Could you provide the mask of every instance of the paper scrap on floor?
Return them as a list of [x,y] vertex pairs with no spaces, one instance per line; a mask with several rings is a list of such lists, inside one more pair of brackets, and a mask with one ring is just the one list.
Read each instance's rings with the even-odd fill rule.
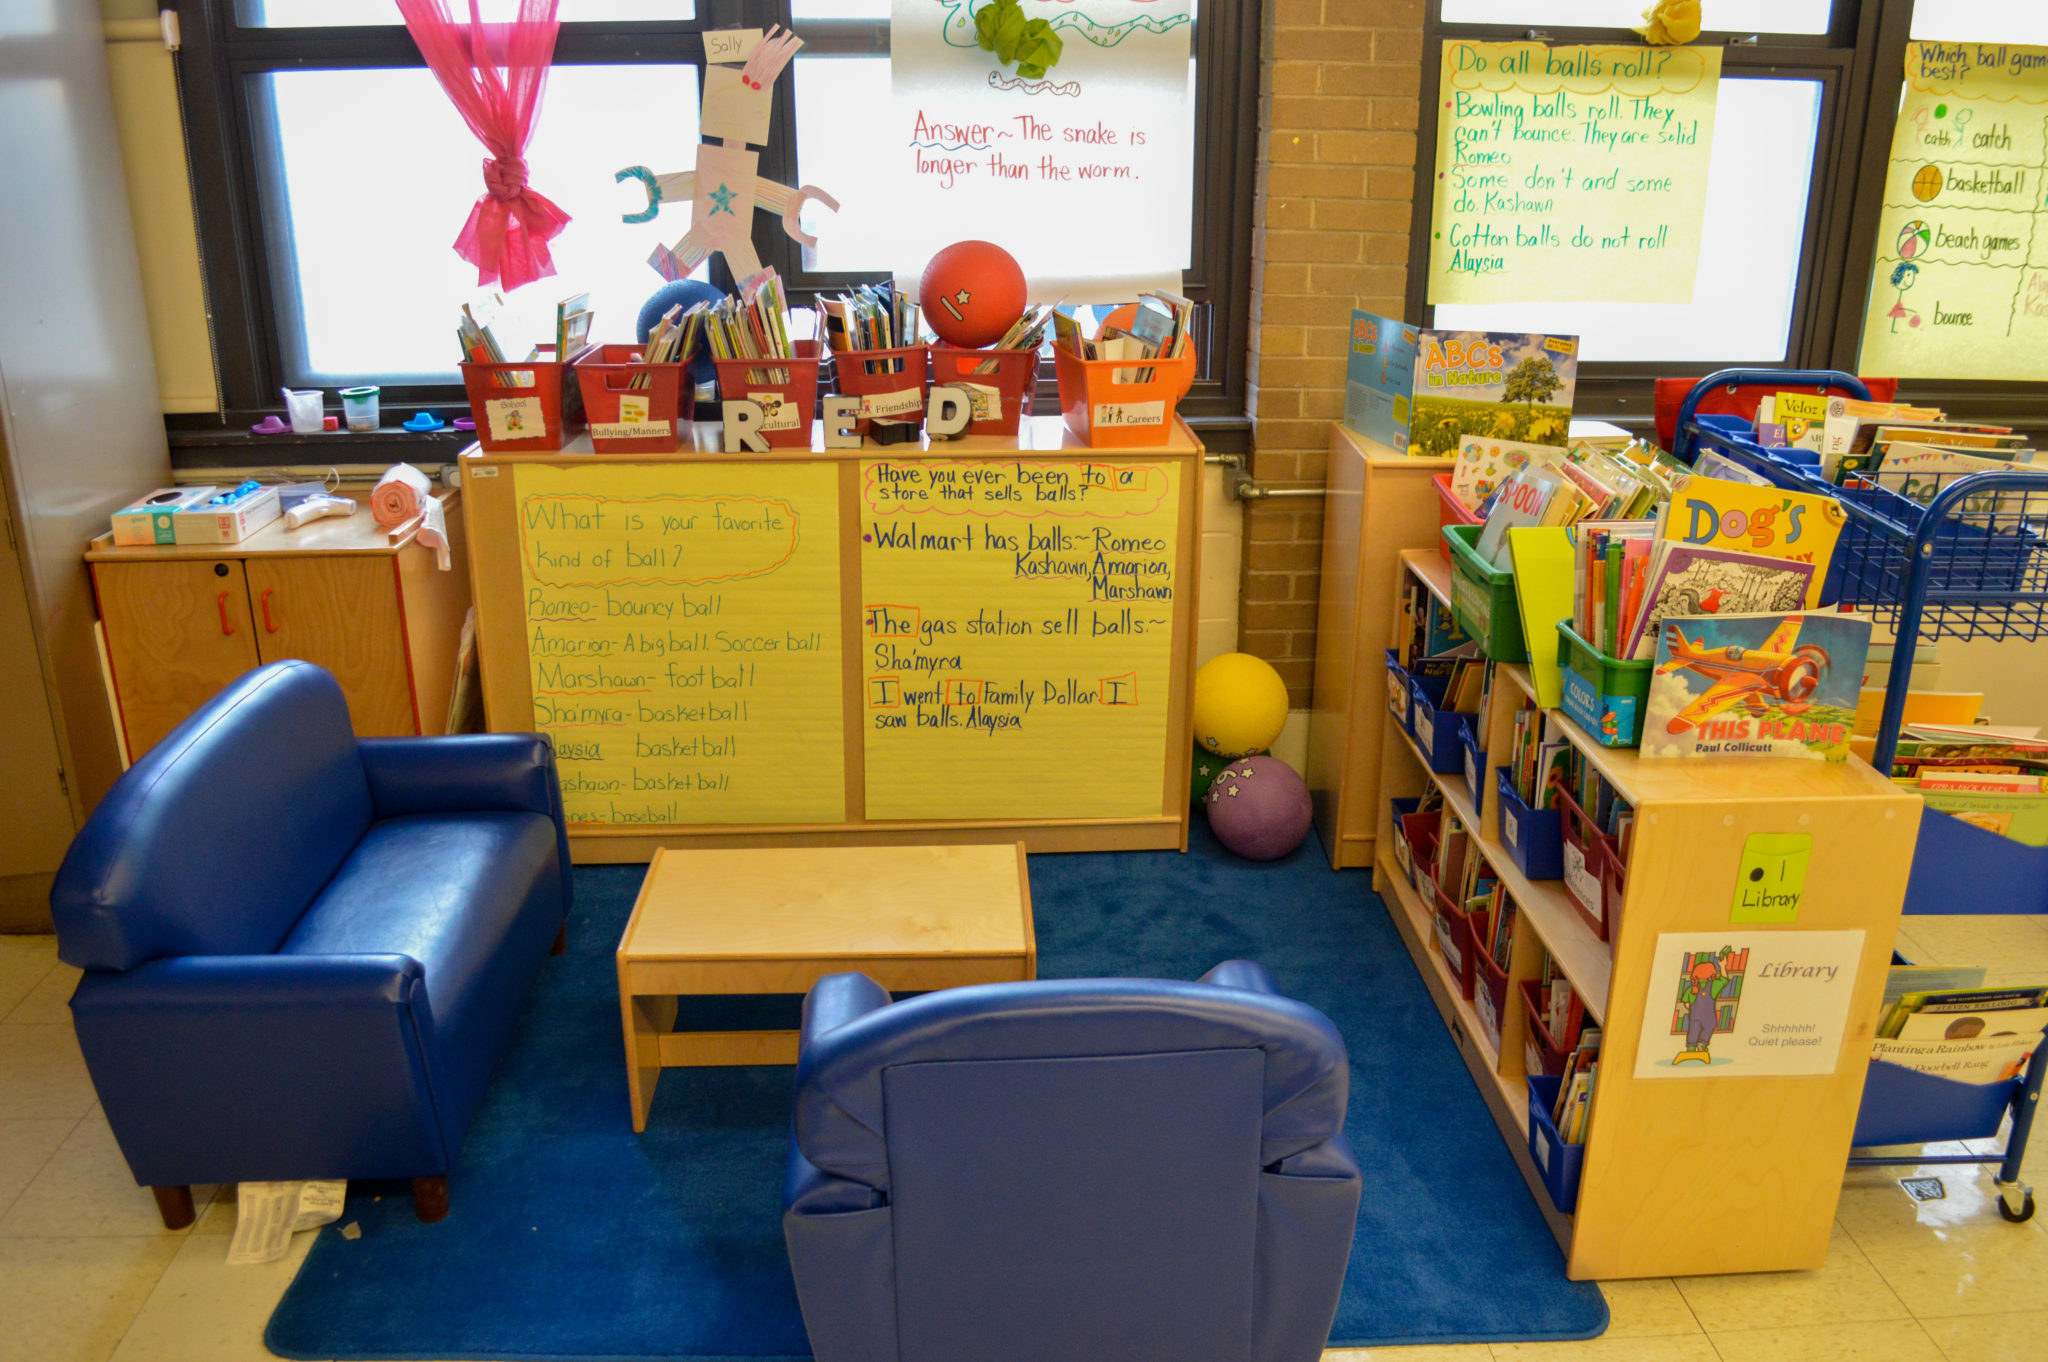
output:
[[321,1227],[337,1219],[343,1208],[347,1184],[345,1179],[307,1182],[242,1182],[237,1188],[237,1221],[226,1259],[230,1265],[249,1265],[275,1261],[285,1256],[294,1232]]

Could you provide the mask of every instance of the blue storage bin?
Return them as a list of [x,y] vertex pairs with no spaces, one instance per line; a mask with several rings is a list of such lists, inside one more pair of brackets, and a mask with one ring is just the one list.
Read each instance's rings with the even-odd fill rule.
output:
[[1460,746],[1464,771],[1476,816],[1483,813],[1485,785],[1482,776],[1486,761],[1485,753],[1476,736],[1476,716],[1472,716],[1460,729]]
[[1561,814],[1555,809],[1533,810],[1518,797],[1507,767],[1497,768],[1497,783],[1501,807],[1501,838],[1514,862],[1526,878],[1534,881],[1561,878],[1563,865]]
[[1575,1210],[1586,1146],[1566,1144],[1551,1119],[1550,1111],[1557,1098],[1562,1081],[1561,1077],[1530,1076],[1525,1079],[1528,1086],[1529,1149],[1555,1209],[1568,1214]]
[[2025,1081],[2020,1079],[1984,1084],[1967,1084],[1872,1059],[1852,1141],[1856,1148],[1990,1138],[1996,1135]]
[[2027,846],[1934,809],[1924,809],[1902,912],[1913,915],[1986,913],[2048,914],[2048,847]]
[[1392,818],[1390,823],[1395,862],[1403,874],[1412,880],[1413,874],[1412,854],[1404,833],[1403,819],[1404,815],[1416,812],[1420,803],[1420,797],[1391,798]]
[[1450,710],[1439,709],[1420,679],[1413,679],[1410,729],[1431,773],[1456,775],[1463,767],[1463,748],[1460,737],[1473,716]]

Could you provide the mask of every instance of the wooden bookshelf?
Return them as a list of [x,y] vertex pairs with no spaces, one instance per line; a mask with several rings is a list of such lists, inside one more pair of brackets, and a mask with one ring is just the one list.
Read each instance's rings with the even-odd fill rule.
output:
[[[1863,764],[1779,759],[1642,760],[1634,749],[1606,749],[1556,710],[1549,718],[1636,809],[1620,923],[1604,942],[1579,913],[1560,880],[1532,881],[1519,872],[1500,839],[1498,790],[1488,789],[1478,816],[1464,774],[1431,774],[1422,751],[1380,700],[1381,742],[1374,883],[1566,1256],[1571,1278],[1594,1279],[1818,1268],[1824,1259],[1918,826],[1919,803]],[[1648,1081],[1632,1079],[1659,934],[1729,930],[1735,865],[1751,832],[1810,832],[1814,850],[1795,930],[1862,929],[1865,937],[1841,1049],[1832,1074]],[[1493,1047],[1437,947],[1433,914],[1394,859],[1390,799],[1418,795],[1433,782],[1518,907],[1500,1047]],[[1535,977],[1546,948],[1603,1031],[1601,1072],[1585,1139],[1584,1169],[1573,1214],[1556,1211],[1529,1148],[1523,1009],[1515,995],[1521,981]],[[1514,713],[1535,695],[1525,666],[1500,665],[1488,697],[1486,779],[1506,761]],[[1400,568],[1447,602],[1450,571],[1433,551],[1401,553]],[[1360,694],[1385,696],[1376,678],[1360,677]],[[1400,625],[1395,604],[1386,642]],[[1776,930],[1745,923],[1735,931]]]

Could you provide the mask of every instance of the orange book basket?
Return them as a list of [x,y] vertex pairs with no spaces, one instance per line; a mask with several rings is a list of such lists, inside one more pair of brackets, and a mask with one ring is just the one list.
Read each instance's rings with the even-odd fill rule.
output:
[[[936,346],[931,348],[933,379],[935,385],[972,384],[994,388],[1001,411],[994,418],[970,421],[966,432],[971,435],[1015,436],[1024,417],[1030,416],[1037,375],[1037,352],[1026,350],[968,350]],[[977,372],[984,363],[992,365],[992,372]]]
[[761,432],[772,448],[812,447],[812,424],[815,418],[820,364],[819,346],[815,340],[795,340],[796,359],[764,359],[714,360],[722,400],[770,399],[795,408],[793,424],[784,418],[780,428]]
[[[668,453],[679,448],[679,426],[694,420],[694,388],[687,382],[685,362],[648,364],[637,360],[643,349],[634,345],[606,344],[587,349],[574,365],[595,451],[602,453]],[[625,403],[636,400],[645,404],[632,421],[623,420]]]
[[[832,351],[835,386],[840,395],[861,398],[914,391],[919,395],[916,414],[904,413],[899,419],[916,422],[922,419],[930,381],[926,345],[919,345],[889,349]],[[868,434],[871,418],[862,417],[855,422],[855,429],[862,435]]]
[[[584,426],[581,394],[576,384],[566,382],[571,365],[552,359],[520,362],[465,362],[460,365],[479,443],[486,452],[558,452],[567,440]],[[544,353],[553,353],[553,345],[537,347]]]
[[[1054,350],[1061,404],[1067,427],[1089,447],[1104,448],[1149,446],[1165,444],[1174,423],[1178,402],[1190,388],[1195,374],[1195,356],[1191,353],[1173,359],[1133,360],[1086,360],[1057,345]],[[1117,382],[1118,371],[1134,376],[1150,371],[1153,376],[1150,382]]]

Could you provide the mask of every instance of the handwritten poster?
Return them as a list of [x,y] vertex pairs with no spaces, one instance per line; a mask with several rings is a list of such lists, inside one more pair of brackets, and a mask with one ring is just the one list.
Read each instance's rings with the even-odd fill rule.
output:
[[1179,468],[1174,463],[898,460],[863,461],[860,488],[867,818],[1139,817],[1159,814],[1171,684],[1173,610],[1183,585],[1177,560]]
[[1693,299],[1721,58],[1717,47],[1604,47],[1446,41],[1443,48],[1428,300],[1433,303],[1596,301],[1688,304]]
[[1913,377],[1987,378],[2034,381],[2048,380],[2048,233],[2040,230],[2048,213],[2048,48],[1962,42],[1911,42],[1906,47],[1905,86],[1888,169],[1861,346],[1861,372]]
[[1657,937],[1633,1072],[1637,1079],[1832,1074],[1838,1066],[1865,937],[1864,931],[1748,931],[1662,934]]
[[897,278],[915,283],[933,252],[959,239],[999,242],[1020,261],[1034,302],[1122,302],[1142,288],[1177,288],[1190,257],[1192,194],[1190,43],[1192,0],[1020,0],[1023,20],[1048,22],[1060,45],[1060,58],[1040,77],[1026,78],[977,45],[975,14],[997,0],[893,0],[890,41],[893,110],[875,132],[892,147],[900,186],[889,201],[896,214]]
[[567,817],[572,824],[625,825],[843,821],[845,814],[837,471],[824,463],[556,467],[520,464],[514,471],[526,637],[536,727],[554,741]]

